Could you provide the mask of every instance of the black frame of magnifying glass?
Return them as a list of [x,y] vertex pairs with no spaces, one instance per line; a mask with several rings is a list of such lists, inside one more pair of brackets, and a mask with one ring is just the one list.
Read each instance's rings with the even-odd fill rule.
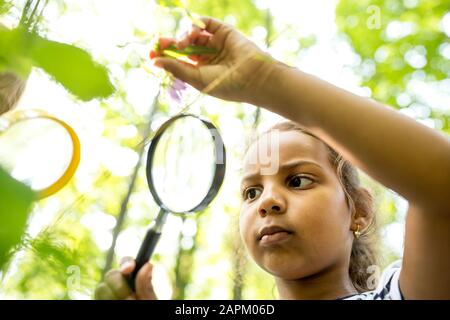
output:
[[[135,262],[135,268],[128,277],[127,281],[131,289],[135,291],[137,273],[149,260],[158,242],[162,232],[162,228],[165,222],[168,212],[179,214],[200,211],[207,207],[217,194],[223,182],[225,173],[226,163],[226,156],[224,143],[216,127],[210,122],[195,115],[189,114],[180,114],[169,119],[158,129],[153,138],[148,151],[146,171],[148,186],[153,197],[160,209],[152,227],[148,230],[137,255]],[[167,128],[175,121],[187,117],[192,117],[201,122],[210,130],[214,130],[217,134],[211,134],[215,144],[215,173],[208,192],[201,202],[193,208],[188,211],[182,212],[173,211],[169,208],[165,206],[154,187],[154,183],[151,169],[156,149],[161,137]]]
[[[207,207],[217,194],[223,182],[226,168],[226,153],[223,141],[216,127],[211,122],[193,114],[180,114],[173,117],[168,120],[158,129],[153,138],[148,151],[146,171],[148,186],[153,197],[158,206],[168,212],[175,213],[184,213],[200,211]],[[151,170],[156,149],[161,137],[167,128],[174,122],[182,118],[186,118],[187,117],[192,117],[200,121],[210,130],[214,130],[219,134],[215,135],[210,134],[213,137],[215,145],[215,174],[208,193],[207,194],[200,203],[190,210],[181,212],[174,211],[166,206],[164,204],[160,198],[154,186],[154,182]]]

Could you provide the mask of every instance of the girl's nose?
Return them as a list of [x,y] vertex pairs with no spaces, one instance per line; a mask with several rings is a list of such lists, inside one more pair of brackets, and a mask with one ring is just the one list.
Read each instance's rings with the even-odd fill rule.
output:
[[268,214],[279,214],[284,213],[286,209],[286,205],[285,201],[281,195],[275,193],[271,190],[266,190],[264,191],[268,191],[265,197],[261,198],[261,200],[258,208],[258,212],[261,216],[265,216]]

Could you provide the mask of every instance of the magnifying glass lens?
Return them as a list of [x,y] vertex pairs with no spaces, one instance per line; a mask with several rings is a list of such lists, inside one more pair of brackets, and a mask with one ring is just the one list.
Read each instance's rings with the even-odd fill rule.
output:
[[210,122],[193,115],[185,114],[180,114],[166,121],[156,132],[148,151],[146,172],[149,189],[156,203],[161,207],[152,227],[147,232],[136,258],[136,267],[128,278],[130,289],[135,290],[136,276],[140,269],[149,261],[162,233],[162,228],[169,212],[176,213],[189,213],[202,210],[207,207],[217,194],[222,184],[225,172],[225,148],[221,137],[214,125]]
[[173,122],[166,130],[161,137],[155,150],[153,161],[152,171],[154,187],[162,203],[172,212],[188,212],[201,203],[208,193],[210,189],[215,173],[215,146],[213,137],[210,131],[200,120],[191,118],[180,118]]
[[27,184],[34,190],[41,190],[50,186],[62,176],[67,168],[72,158],[73,152],[72,142],[70,136],[65,128],[54,121],[44,118],[35,118],[24,120],[16,123],[0,134],[0,166],[11,174],[14,178]]

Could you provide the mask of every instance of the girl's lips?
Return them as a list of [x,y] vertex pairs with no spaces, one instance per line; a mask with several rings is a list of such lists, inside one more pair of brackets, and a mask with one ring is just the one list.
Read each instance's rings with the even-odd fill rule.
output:
[[289,239],[292,234],[292,232],[282,227],[274,225],[270,225],[272,226],[267,226],[262,228],[258,233],[258,238],[260,245],[265,246],[270,246],[278,244],[285,241],[285,240]]
[[279,244],[285,241],[290,239],[292,233],[291,233],[287,231],[278,231],[278,232],[271,234],[264,235],[260,240],[260,245],[263,246],[267,247]]
[[260,229],[257,235],[258,240],[260,240],[266,235],[270,235],[274,234],[278,232],[283,232],[292,233],[292,232],[283,227],[276,225],[267,225],[269,226],[265,226]]

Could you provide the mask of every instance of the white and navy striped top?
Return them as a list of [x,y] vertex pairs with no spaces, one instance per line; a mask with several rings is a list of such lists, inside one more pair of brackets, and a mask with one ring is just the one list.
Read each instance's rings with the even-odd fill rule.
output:
[[388,266],[383,272],[380,278],[377,286],[374,290],[365,292],[342,298],[342,300],[405,300],[401,292],[399,284],[399,278],[401,267],[401,260],[398,260]]

